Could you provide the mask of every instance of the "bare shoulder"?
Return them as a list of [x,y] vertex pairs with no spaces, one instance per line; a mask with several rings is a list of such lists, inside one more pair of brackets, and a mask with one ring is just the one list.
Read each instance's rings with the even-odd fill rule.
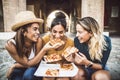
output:
[[16,50],[15,46],[16,47],[14,42],[11,40],[9,40],[5,43],[5,47],[8,52],[15,51]]
[[9,40],[5,43],[5,48],[10,47],[16,44],[14,44],[14,43],[11,39]]

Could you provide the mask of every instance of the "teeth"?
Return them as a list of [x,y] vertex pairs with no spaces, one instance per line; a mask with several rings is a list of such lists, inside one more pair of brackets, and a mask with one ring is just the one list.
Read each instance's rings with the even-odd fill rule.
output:
[[38,38],[39,36],[40,35],[35,35],[35,38]]

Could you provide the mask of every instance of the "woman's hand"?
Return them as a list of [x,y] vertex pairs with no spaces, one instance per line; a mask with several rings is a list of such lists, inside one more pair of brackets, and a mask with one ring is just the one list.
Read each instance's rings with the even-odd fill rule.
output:
[[75,53],[75,63],[78,64],[82,65],[86,65],[87,60],[88,61],[85,55],[79,52],[79,54],[77,53]]
[[63,58],[65,58],[68,62],[74,62],[74,54],[76,53],[73,53],[68,56]]
[[6,77],[9,78],[10,78],[11,74],[13,71],[15,67],[15,64],[13,64],[8,70],[6,74]]
[[67,47],[69,48],[65,48],[67,49],[65,50],[67,54],[68,52],[68,56],[64,56],[66,60],[70,62],[74,62],[75,54],[76,53],[78,52],[78,49],[74,47]]
[[50,49],[56,49],[63,45],[64,44],[58,43],[57,43],[53,45],[49,44],[51,43],[49,42],[45,44],[43,48],[45,49],[43,50],[47,50],[46,51]]

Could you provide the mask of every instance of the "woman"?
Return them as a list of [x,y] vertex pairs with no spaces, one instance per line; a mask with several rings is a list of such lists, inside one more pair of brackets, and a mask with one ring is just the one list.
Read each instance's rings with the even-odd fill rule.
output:
[[[49,41],[55,39],[59,39],[65,42],[63,43],[65,44],[60,44],[58,48],[54,49],[49,49],[46,54],[47,55],[53,54],[54,53],[62,55],[63,51],[69,46],[74,46],[74,42],[69,38],[65,35],[66,29],[66,27],[67,23],[65,18],[66,18],[64,14],[65,13],[59,12],[58,12],[55,14],[56,18],[54,19],[53,20],[51,24],[50,30],[50,34],[49,35],[45,35],[43,38],[44,45],[45,44],[51,42]],[[44,80],[54,80],[54,78],[44,78]],[[56,78],[59,79],[64,80],[68,80],[68,78]]]
[[34,13],[30,11],[23,11],[19,13],[15,16],[15,21],[13,25],[12,26],[12,30],[16,32],[16,34],[13,38],[8,40],[5,46],[10,55],[15,61],[15,62],[10,68],[7,74],[7,77],[12,80],[33,80],[33,76],[35,71],[36,71],[37,65],[40,61],[42,57],[45,53],[46,51],[43,49],[45,48],[41,49],[42,47],[42,39],[40,38],[39,25],[39,24],[43,23],[43,20],[35,17]]
[[[77,23],[76,28],[77,33],[75,38],[74,41],[75,47],[79,49],[79,53],[77,53],[76,52],[74,61],[77,65],[82,66],[86,69],[89,75],[89,77],[90,77],[92,73],[98,70],[102,69],[106,69],[106,67],[105,67],[110,54],[111,48],[111,42],[110,38],[104,35],[103,34],[102,27],[99,26],[96,20],[91,17],[85,17],[81,19],[78,19]],[[73,61],[72,59],[71,61]]]

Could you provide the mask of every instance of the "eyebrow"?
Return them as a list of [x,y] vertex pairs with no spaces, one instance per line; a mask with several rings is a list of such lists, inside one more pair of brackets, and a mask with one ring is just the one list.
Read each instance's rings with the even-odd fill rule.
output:
[[63,30],[61,31],[54,30],[52,31],[61,32],[65,32]]

